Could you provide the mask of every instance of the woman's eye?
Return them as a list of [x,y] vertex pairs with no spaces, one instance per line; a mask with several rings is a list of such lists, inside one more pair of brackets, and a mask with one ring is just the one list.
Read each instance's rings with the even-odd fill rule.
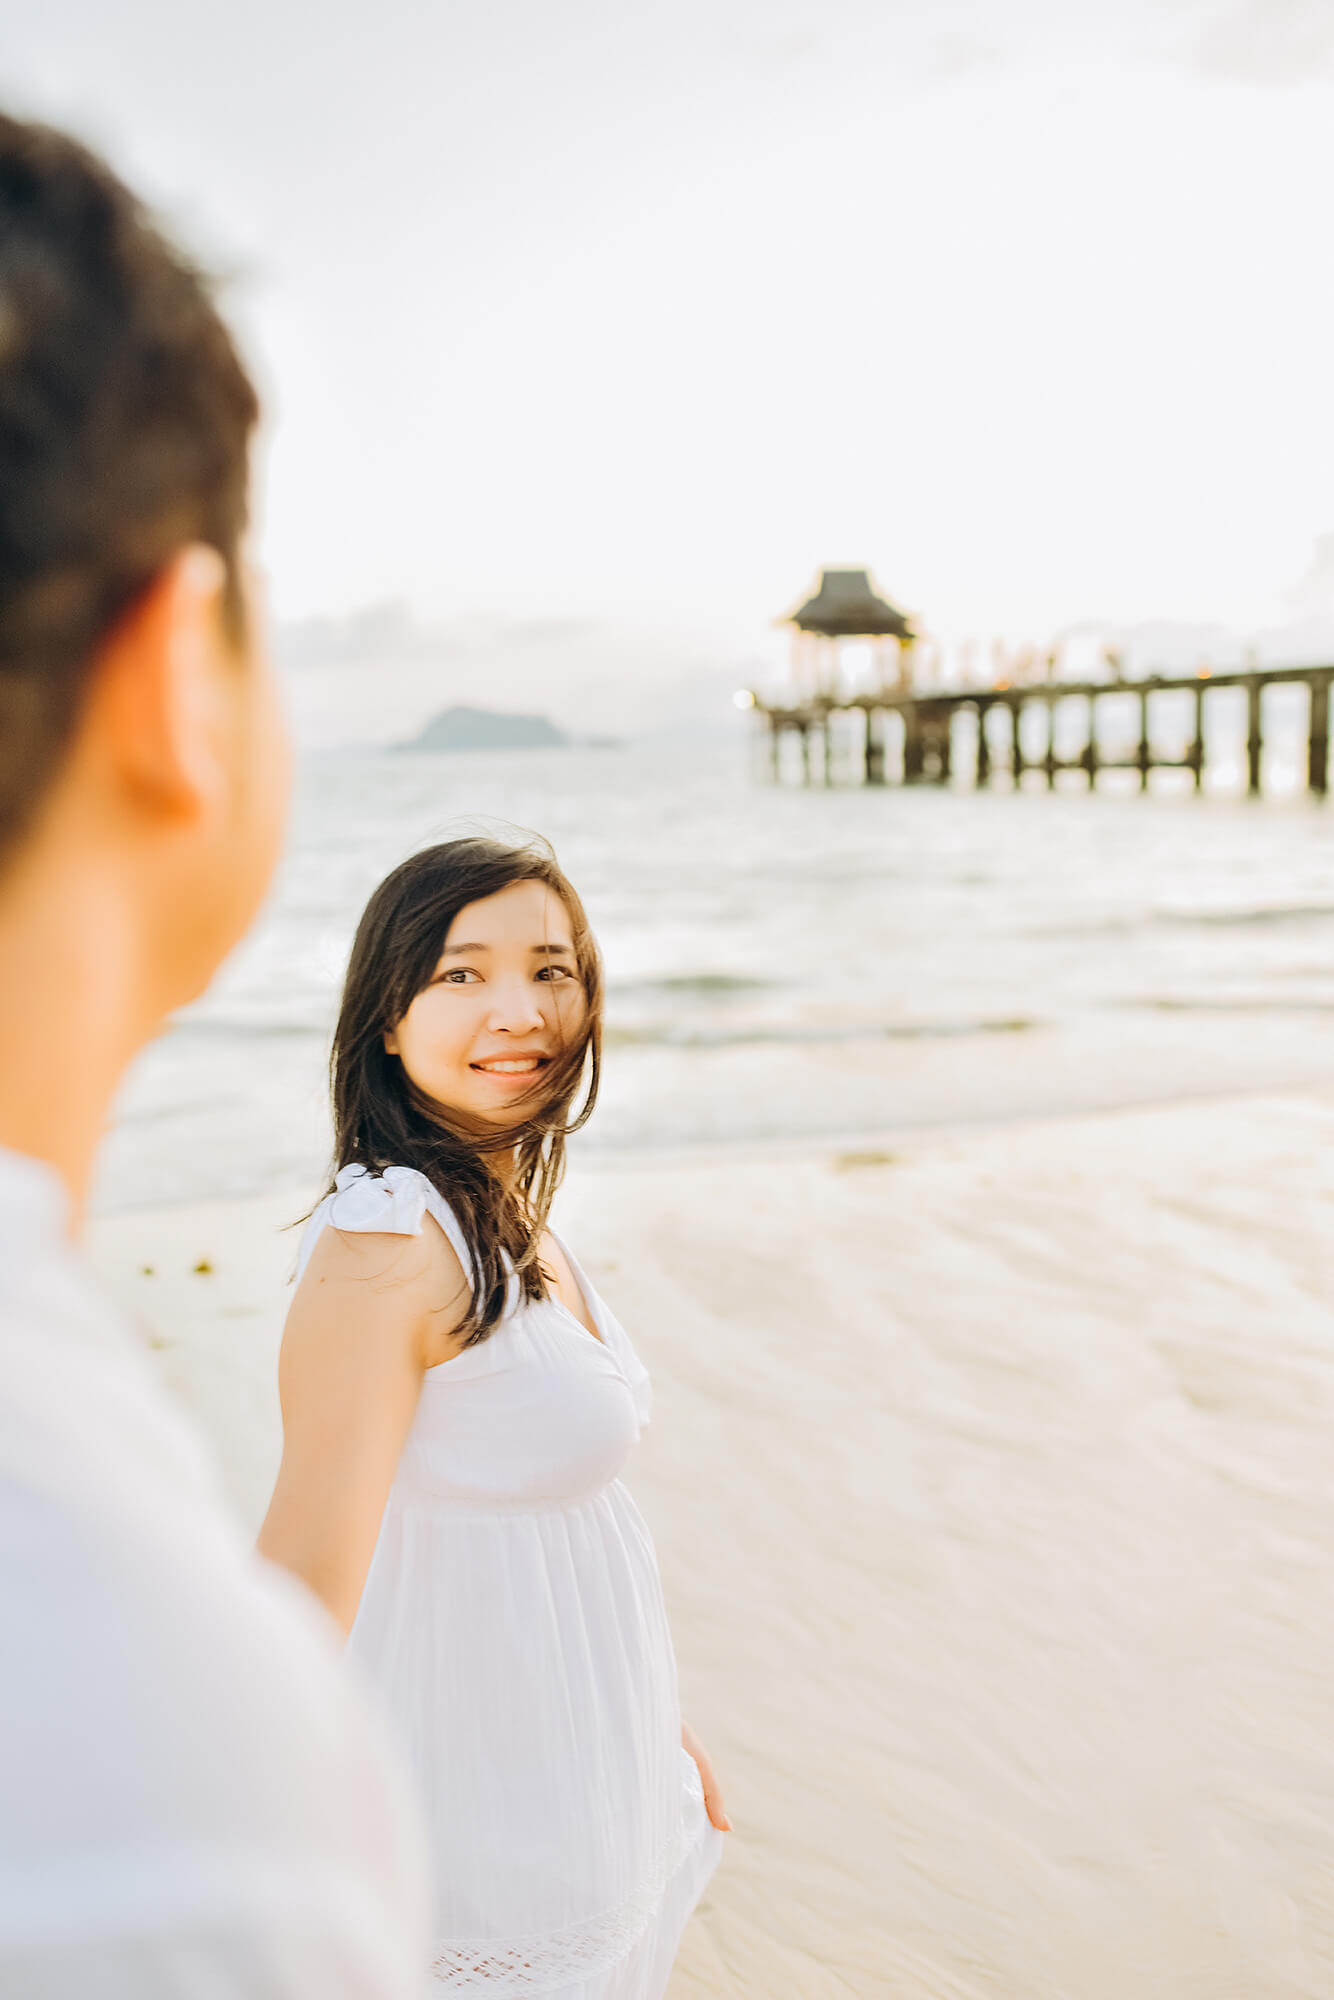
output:
[[576,976],[570,968],[557,965],[548,965],[539,969],[536,976],[539,980],[544,980],[550,983],[555,983],[569,980]]
[[459,967],[450,969],[441,975],[437,983],[445,983],[458,985],[475,981],[478,976],[472,969]]

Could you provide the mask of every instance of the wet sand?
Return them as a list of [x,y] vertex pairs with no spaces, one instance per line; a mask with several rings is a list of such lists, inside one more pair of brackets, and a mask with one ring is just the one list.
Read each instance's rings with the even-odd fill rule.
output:
[[[1334,1263],[1334,1094],[1254,1096],[761,1158],[628,1159],[572,1175],[560,1219],[655,1373],[658,1414],[628,1476],[657,1534],[690,1717],[716,1756],[737,1833],[678,1959],[671,1998],[892,1995],[898,2000],[1145,2000],[1286,2000],[1334,1992]],[[125,1213],[93,1225],[92,1254],[214,1443],[237,1508],[252,1527],[262,1514],[279,1447],[274,1364],[296,1236],[277,1233],[311,1198],[290,1197]]]

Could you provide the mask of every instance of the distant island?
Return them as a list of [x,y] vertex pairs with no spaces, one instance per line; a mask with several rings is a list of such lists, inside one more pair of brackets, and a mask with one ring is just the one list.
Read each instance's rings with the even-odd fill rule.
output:
[[505,713],[455,705],[431,718],[417,737],[394,747],[406,752],[437,752],[568,747],[618,748],[615,739],[600,737],[571,737],[542,715]]
[[463,706],[454,706],[434,716],[416,738],[398,747],[414,751],[441,751],[557,747],[567,746],[570,739],[545,716],[494,712]]

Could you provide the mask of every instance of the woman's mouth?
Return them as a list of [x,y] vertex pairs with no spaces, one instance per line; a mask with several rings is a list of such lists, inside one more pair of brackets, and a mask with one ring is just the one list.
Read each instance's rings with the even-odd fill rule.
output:
[[489,1075],[509,1077],[529,1076],[546,1067],[550,1059],[543,1055],[535,1055],[476,1060],[468,1066],[474,1070]]

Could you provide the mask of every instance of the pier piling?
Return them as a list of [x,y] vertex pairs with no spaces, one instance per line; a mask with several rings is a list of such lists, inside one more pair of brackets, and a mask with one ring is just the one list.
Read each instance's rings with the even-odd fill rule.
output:
[[1308,733],[1308,783],[1310,791],[1323,799],[1328,792],[1330,683],[1328,678],[1313,678],[1310,684],[1310,699]]
[[1247,734],[1248,796],[1257,797],[1262,793],[1262,683],[1259,676],[1253,674],[1246,678],[1248,723]]
[[[1242,688],[1246,695],[1245,790],[1258,797],[1264,786],[1263,696],[1266,687],[1305,683],[1310,697],[1305,781],[1311,796],[1323,800],[1329,792],[1331,663],[1311,666],[1243,670],[1190,676],[994,688],[918,691],[901,686],[853,696],[815,695],[788,706],[750,696],[757,718],[770,732],[768,767],[774,781],[782,781],[784,737],[796,732],[800,742],[801,782],[814,782],[811,735],[819,732],[823,784],[835,784],[834,715],[859,712],[863,718],[862,775],[867,786],[883,787],[887,783],[885,725],[890,712],[900,715],[903,735],[902,783],[950,785],[954,776],[952,724],[961,709],[973,710],[977,732],[972,777],[977,789],[991,784],[998,750],[987,729],[992,710],[1008,711],[1009,769],[1014,789],[1021,789],[1026,771],[1041,770],[1053,789],[1061,772],[1080,772],[1093,791],[1102,770],[1136,771],[1142,792],[1148,790],[1153,769],[1189,770],[1197,793],[1204,790],[1207,759],[1205,728],[1206,695],[1217,687]],[[1160,755],[1153,746],[1151,695],[1172,690],[1189,692],[1193,699],[1193,738],[1183,755]],[[1099,733],[1101,696],[1132,693],[1138,702],[1138,739],[1129,755],[1108,757]],[[1087,703],[1086,741],[1076,755],[1058,755],[1056,706],[1078,695]],[[1040,755],[1026,756],[1023,742],[1024,710],[1039,703],[1045,712],[1046,736]]]
[[921,709],[919,704],[914,704],[904,710],[903,777],[904,784],[920,783],[925,778],[925,753]]
[[1096,788],[1099,760],[1097,696],[1091,693],[1087,698],[1087,741],[1085,755],[1085,762],[1090,792]]
[[989,786],[991,774],[991,750],[987,732],[987,724],[990,707],[988,703],[979,703],[977,713],[977,742],[975,772],[975,784],[980,789]]

